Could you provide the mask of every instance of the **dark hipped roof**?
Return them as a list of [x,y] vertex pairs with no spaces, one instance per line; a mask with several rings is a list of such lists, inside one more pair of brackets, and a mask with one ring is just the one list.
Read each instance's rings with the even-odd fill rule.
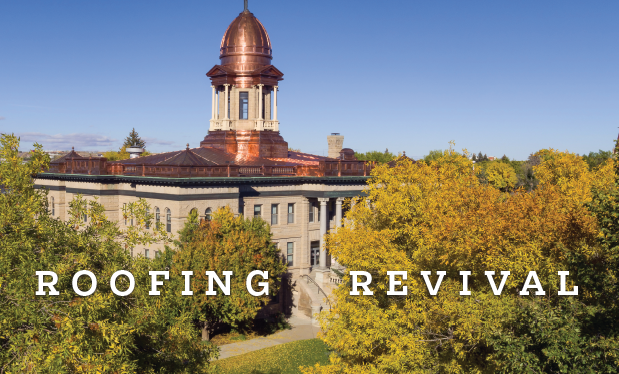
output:
[[318,165],[319,162],[328,158],[299,152],[294,152],[288,151],[288,158],[263,158],[243,153],[233,154],[227,153],[220,149],[201,147],[170,152],[119,161],[113,163],[132,164],[139,164],[169,166],[212,166],[227,165],[231,164],[243,166],[259,166],[263,165],[270,166]]

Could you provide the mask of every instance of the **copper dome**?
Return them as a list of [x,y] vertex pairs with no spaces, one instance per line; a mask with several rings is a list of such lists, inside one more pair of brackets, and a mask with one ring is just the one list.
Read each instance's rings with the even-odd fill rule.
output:
[[228,67],[237,72],[250,72],[265,66],[271,65],[272,55],[272,49],[270,39],[265,28],[259,20],[249,11],[245,10],[230,24],[223,37],[221,44],[220,53],[221,65]]

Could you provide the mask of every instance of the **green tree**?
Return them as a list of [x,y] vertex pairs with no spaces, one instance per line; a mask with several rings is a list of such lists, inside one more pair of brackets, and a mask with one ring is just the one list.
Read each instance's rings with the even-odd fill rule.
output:
[[[134,259],[129,254],[133,246],[168,240],[153,230],[145,229],[150,218],[145,201],[133,202],[123,213],[134,219],[134,227],[121,231],[116,223],[106,220],[104,207],[95,199],[88,201],[79,195],[70,204],[68,223],[49,216],[47,190],[34,188],[34,177],[48,166],[49,158],[37,143],[30,160],[23,164],[18,156],[19,139],[11,135],[2,135],[0,154],[0,181],[3,191],[0,195],[0,372],[14,373],[47,372],[61,373],[76,372],[125,372],[129,373],[190,372],[204,369],[216,352],[213,346],[200,342],[193,329],[191,315],[178,306],[179,297],[167,299],[149,296],[151,262],[141,257]],[[127,270],[135,276],[135,288],[130,296],[123,297],[113,294],[109,279],[117,270]],[[77,295],[72,286],[73,276],[80,270],[92,271],[98,281],[96,292],[86,297]],[[59,279],[54,287],[60,295],[37,296],[38,282],[37,271],[54,271]],[[88,276],[81,276],[76,284],[81,291],[89,290],[93,284]],[[122,292],[128,288],[128,278],[121,276],[116,283]]]
[[591,152],[587,155],[582,156],[583,159],[588,165],[592,170],[598,167],[611,158],[612,154],[611,151],[600,150],[597,152]]
[[384,152],[376,151],[371,151],[364,153],[359,153],[355,152],[355,156],[358,160],[363,161],[371,161],[376,162],[380,164],[389,162],[395,159],[397,156],[393,154],[386,149]]
[[127,148],[132,147],[145,148],[146,144],[144,140],[141,139],[135,129],[133,128],[129,135],[125,140],[123,146],[123,147]]
[[[269,295],[277,294],[286,267],[283,263],[279,250],[272,241],[270,226],[260,218],[245,219],[241,216],[235,217],[229,207],[217,209],[210,221],[204,220],[197,224],[196,219],[189,220],[182,231],[176,252],[171,257],[171,276],[181,279],[181,271],[193,271],[192,286],[194,293],[193,298],[187,298],[185,302],[185,310],[189,311],[195,320],[200,321],[203,340],[209,340],[216,323],[222,322],[235,328],[254,319],[260,309],[270,301],[270,296],[253,296],[246,290],[246,278],[254,270],[268,271],[268,280],[264,280],[259,276],[254,277],[252,285],[256,291],[260,291],[259,282],[268,282]],[[217,295],[207,297],[205,293],[209,288],[205,269],[215,272],[221,280],[225,283],[224,271],[233,271],[230,281],[230,296],[224,295],[222,290],[217,290],[217,284],[213,281]],[[182,282],[175,282],[177,290],[185,286]]]
[[437,160],[443,157],[445,151],[441,150],[431,150],[428,155],[424,156],[423,160],[427,163]]

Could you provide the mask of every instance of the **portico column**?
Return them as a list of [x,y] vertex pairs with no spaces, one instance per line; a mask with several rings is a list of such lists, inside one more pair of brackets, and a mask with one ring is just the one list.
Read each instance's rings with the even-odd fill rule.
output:
[[321,269],[326,269],[326,259],[327,261],[326,249],[324,245],[324,237],[327,232],[328,221],[327,216],[327,204],[330,198],[318,198],[320,205],[320,244],[319,267]]
[[229,86],[231,85],[227,84],[224,84],[225,88],[224,107],[224,118],[228,120],[229,120]]
[[263,84],[258,84],[259,90],[259,94],[258,113],[259,113],[258,117],[259,119],[263,119],[263,114],[262,110],[263,104],[262,106],[263,98]]
[[277,113],[278,105],[277,98],[278,86],[274,86],[274,105],[273,120],[276,121],[277,121]]
[[340,198],[342,197],[336,199],[336,227],[341,227],[342,225],[342,204],[344,200],[344,198]]
[[212,86],[212,116],[211,120],[215,120],[216,118],[216,95],[217,97],[216,91],[216,87],[214,86]]

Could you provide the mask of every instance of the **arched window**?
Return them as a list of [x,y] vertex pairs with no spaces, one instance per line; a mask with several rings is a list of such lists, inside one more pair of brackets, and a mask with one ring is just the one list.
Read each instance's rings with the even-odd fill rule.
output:
[[169,233],[171,233],[171,210],[166,208],[166,231]]
[[51,215],[54,216],[55,216],[55,206],[54,197],[51,197]]
[[212,212],[211,208],[207,208],[205,212],[205,220],[209,221],[212,220]]
[[160,210],[157,206],[155,209],[155,216],[156,228],[159,229],[160,227]]

